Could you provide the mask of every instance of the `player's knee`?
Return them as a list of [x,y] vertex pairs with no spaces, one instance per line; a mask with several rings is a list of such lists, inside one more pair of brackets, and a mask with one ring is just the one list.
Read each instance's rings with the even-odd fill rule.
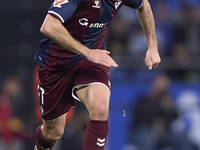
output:
[[64,130],[60,129],[57,129],[53,130],[49,132],[48,131],[47,139],[48,141],[53,142],[59,140],[62,136],[64,132]]
[[103,105],[99,107],[98,112],[99,119],[104,120],[106,120],[108,117],[108,105]]
[[108,118],[108,114],[109,108],[107,104],[104,104],[100,105],[95,106],[97,107],[92,107],[90,110],[90,118],[96,120],[106,120]]

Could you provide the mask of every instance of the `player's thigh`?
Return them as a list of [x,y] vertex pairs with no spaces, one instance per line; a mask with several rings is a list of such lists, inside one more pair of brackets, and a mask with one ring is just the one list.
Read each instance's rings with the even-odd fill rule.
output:
[[63,136],[61,135],[65,132],[64,131],[66,120],[66,113],[64,114],[58,118],[54,120],[49,121],[43,120],[43,128],[44,134],[50,135],[54,137],[52,138]]
[[76,93],[79,99],[84,103],[86,107],[89,111],[93,109],[96,109],[103,106],[107,108],[109,107],[110,94],[110,90],[106,85],[102,84],[91,84],[91,85],[84,87],[76,91]]

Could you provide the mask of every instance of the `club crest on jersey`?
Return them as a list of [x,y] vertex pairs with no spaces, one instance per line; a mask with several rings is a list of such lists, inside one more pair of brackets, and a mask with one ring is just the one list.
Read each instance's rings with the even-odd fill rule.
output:
[[96,0],[93,2],[96,4],[91,6],[94,8],[100,8],[99,2],[100,1]]
[[122,2],[123,1],[117,1],[119,2],[115,2],[115,8],[117,11],[118,8]]
[[60,5],[70,2],[67,0],[55,0],[54,3],[54,7],[58,7],[61,8],[62,6]]

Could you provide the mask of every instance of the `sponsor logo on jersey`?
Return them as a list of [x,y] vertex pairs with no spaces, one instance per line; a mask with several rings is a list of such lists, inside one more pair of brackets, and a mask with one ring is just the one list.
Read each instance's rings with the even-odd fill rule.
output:
[[60,5],[70,2],[67,0],[55,0],[54,3],[54,7],[58,7],[61,8],[62,6]]
[[104,27],[107,23],[93,23],[89,24],[88,19],[84,18],[80,18],[82,19],[79,19],[79,24],[83,25],[84,26],[89,26],[89,28],[100,28]]
[[115,8],[117,11],[118,8],[122,2],[123,1],[117,1],[119,2],[115,2]]
[[100,1],[96,0],[93,2],[96,4],[91,6],[94,8],[100,8],[99,2]]
[[84,26],[88,26],[88,19],[84,18],[80,19],[79,18],[79,23]]

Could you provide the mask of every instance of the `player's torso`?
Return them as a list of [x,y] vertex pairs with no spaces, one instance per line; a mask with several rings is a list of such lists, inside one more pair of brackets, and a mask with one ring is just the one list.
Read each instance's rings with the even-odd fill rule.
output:
[[77,10],[73,15],[64,25],[74,38],[75,38],[80,42],[86,46],[90,48],[102,48],[102,43],[105,38],[107,34],[108,28],[111,21],[116,15],[117,12],[120,6],[122,5],[122,1],[114,0],[86,0]]
[[[108,30],[109,25],[112,19],[115,17],[118,10],[122,6],[122,1],[114,0],[80,0],[84,2],[79,5],[76,10],[70,18],[66,20],[63,24],[68,31],[72,36],[74,38],[84,45],[91,49],[106,49],[104,42],[103,42],[106,37]],[[49,39],[47,38],[42,41],[39,46],[35,59],[41,67],[42,66],[48,70],[55,70],[71,66],[82,60],[83,56],[78,55],[71,52],[61,47]],[[60,15],[66,14],[64,13],[69,13],[69,10],[63,8]],[[69,3],[72,1],[73,0],[69,0]],[[64,1],[68,2],[68,0]]]

